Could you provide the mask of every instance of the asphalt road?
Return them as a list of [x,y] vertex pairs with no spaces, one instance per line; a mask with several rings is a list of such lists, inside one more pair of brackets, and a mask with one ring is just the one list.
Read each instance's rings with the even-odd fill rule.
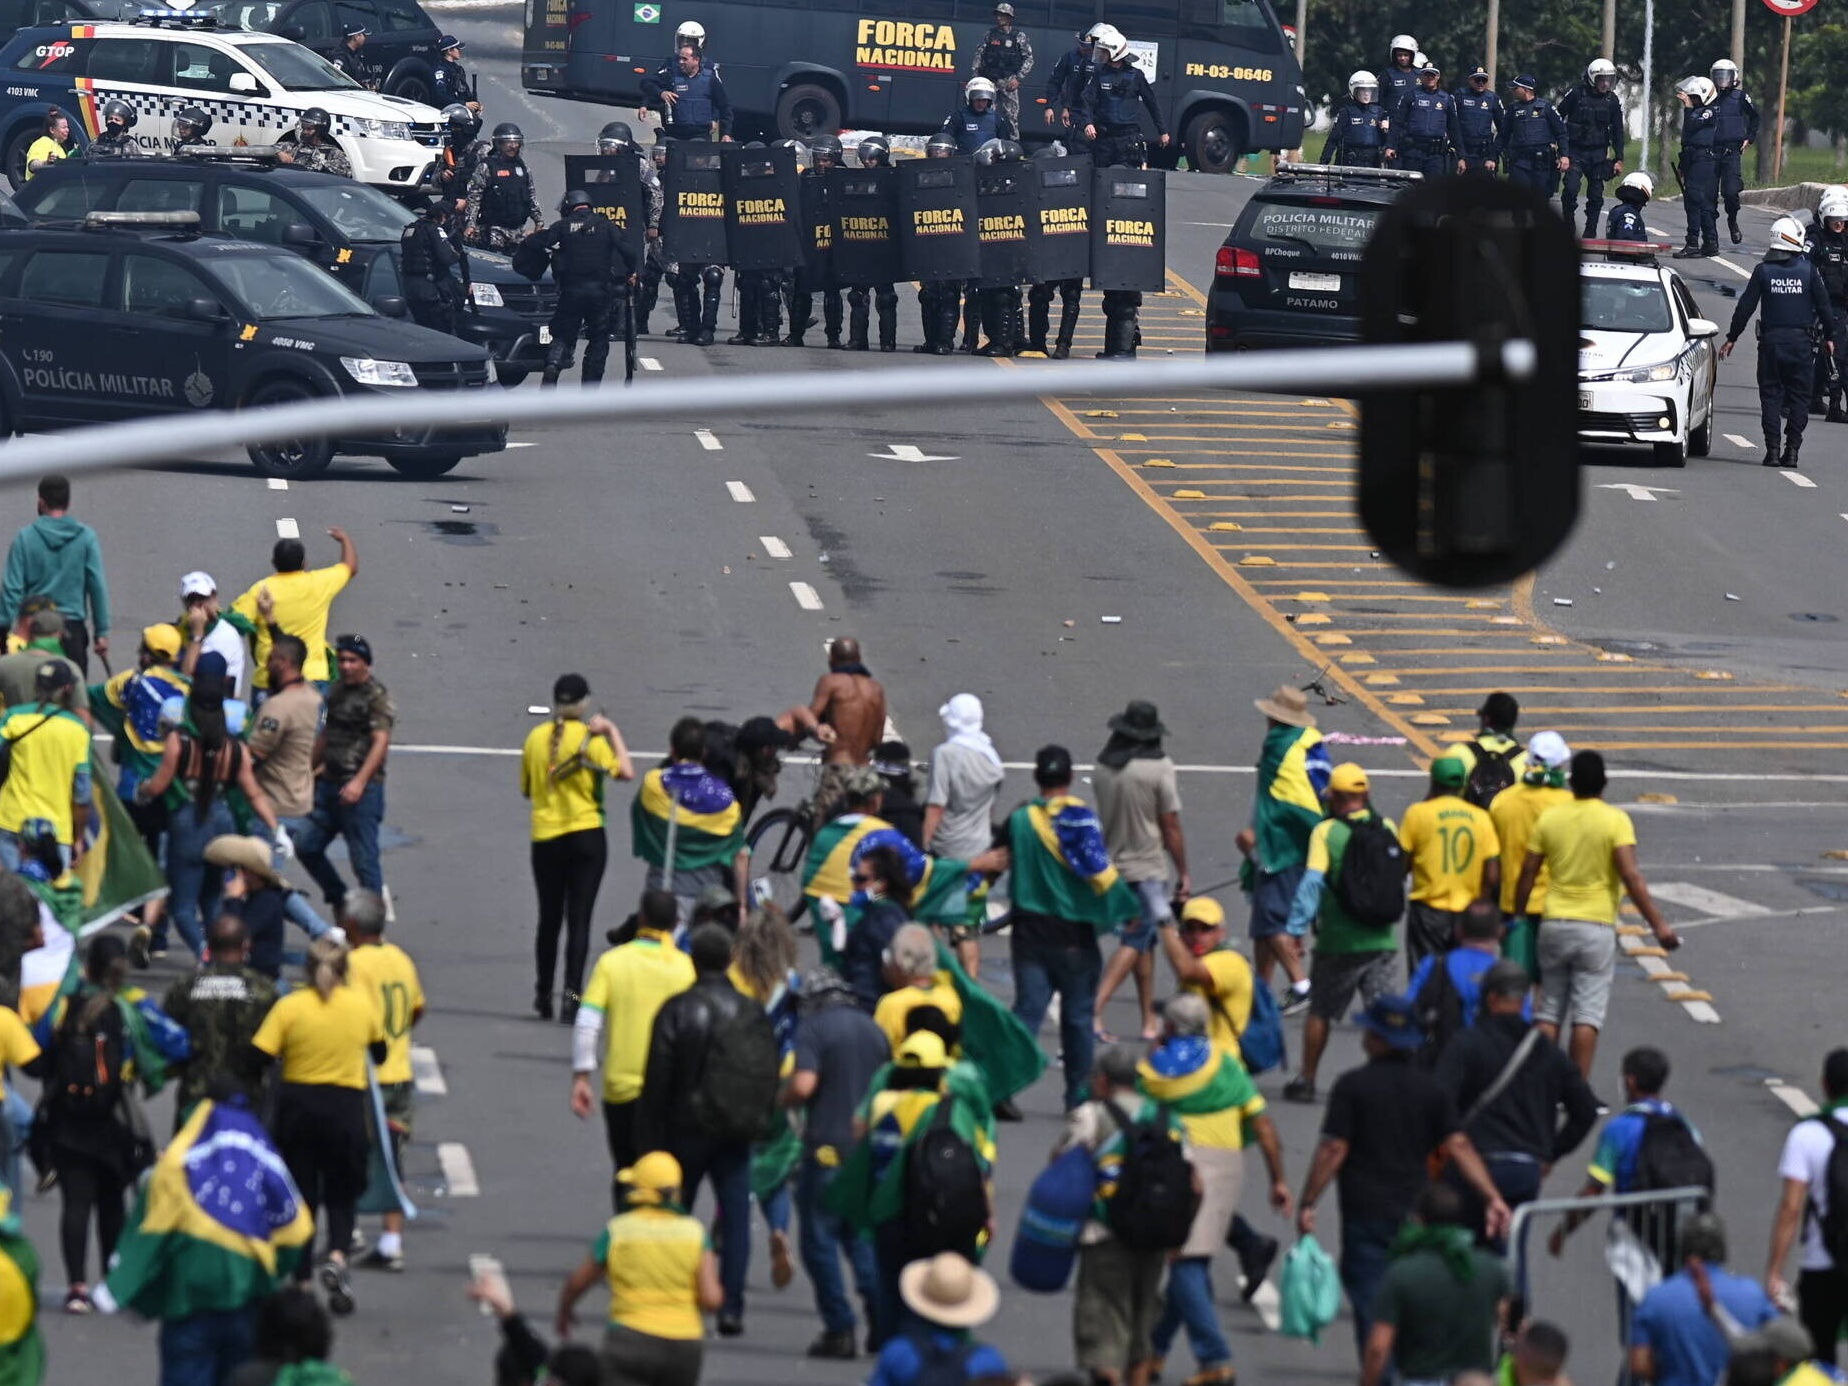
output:
[[[407,1274],[362,1278],[360,1313],[340,1326],[337,1356],[361,1383],[485,1381],[495,1333],[462,1299],[469,1257],[495,1256],[539,1321],[603,1220],[608,1174],[600,1131],[567,1113],[568,1034],[528,1016],[532,899],[513,755],[558,672],[580,669],[637,749],[658,750],[682,713],[743,718],[805,697],[831,636],[857,634],[919,756],[936,740],[936,706],[957,690],[982,694],[996,741],[1012,763],[1055,740],[1088,758],[1126,699],[1154,697],[1173,736],[1197,885],[1230,879],[1262,723],[1250,700],[1327,668],[1323,728],[1352,738],[1394,813],[1419,794],[1425,755],[1471,728],[1470,711],[1489,688],[1511,687],[1530,708],[1522,726],[1612,748],[1615,798],[1638,813],[1642,863],[1688,943],[1672,962],[1686,981],[1624,966],[1594,1085],[1614,1097],[1622,1049],[1650,1041],[1674,1056],[1673,1087],[1714,1146],[1740,1267],[1762,1262],[1778,1141],[1838,1031],[1833,979],[1848,885],[1841,817],[1848,710],[1831,623],[1788,621],[1787,612],[1839,608],[1843,558],[1830,491],[1848,487],[1848,429],[1815,425],[1801,489],[1736,447],[1668,475],[1621,453],[1594,458],[1584,518],[1568,550],[1530,585],[1465,597],[1410,585],[1372,558],[1347,504],[1353,420],[1333,398],[1061,402],[1051,365],[1047,399],[970,412],[946,396],[877,412],[856,407],[852,371],[889,369],[896,357],[682,348],[654,336],[642,349],[665,376],[712,381],[774,368],[811,407],[759,423],[682,421],[610,430],[537,428],[440,482],[403,482],[375,463],[341,462],[325,480],[273,490],[237,457],[81,482],[76,510],[103,534],[124,654],[138,626],[173,616],[180,573],[203,566],[233,593],[261,577],[278,527],[294,522],[317,562],[333,561],[332,523],[354,534],[362,573],[337,605],[334,629],[366,632],[401,715],[387,793],[396,938],[421,964],[432,1008],[417,1033],[446,1091],[425,1097],[409,1170],[424,1215],[410,1230]],[[489,120],[520,119],[545,199],[560,192],[558,154],[592,139],[606,112],[517,93],[517,10],[438,7],[480,64]],[[1211,253],[1254,182],[1181,176],[1170,181],[1172,293],[1149,302],[1144,355],[1197,350]],[[809,1363],[800,1353],[817,1327],[804,1281],[776,1295],[758,1258],[744,1339],[708,1346],[711,1382],[851,1382],[866,1366]],[[1599,1380],[1615,1361],[1596,1236],[1584,1231],[1535,1306],[1575,1333],[1574,1376]],[[1219,1290],[1245,1379],[1335,1380],[1354,1369],[1344,1325],[1317,1347],[1279,1339],[1237,1298],[1228,1260]],[[149,1379],[153,1329],[46,1313],[56,1380]],[[1021,1368],[1046,1373],[1069,1365],[1069,1301],[1010,1291],[991,1335]],[[1057,1126],[1057,1090],[1042,1081],[1002,1139],[1002,1248]],[[641,879],[626,855],[620,790],[599,930],[624,915]],[[1721,366],[1722,431],[1757,436],[1749,361]],[[1277,1104],[1292,1182],[1300,1185],[1320,1111]],[[1689,272],[1703,306],[1723,319],[1742,276],[1711,262]],[[26,1200],[56,1304],[56,1198]],[[1673,488],[1651,503],[1598,487],[1607,480]],[[1340,1031],[1325,1075],[1356,1059],[1354,1032]],[[995,943],[985,973],[1007,995],[1005,943]],[[1127,997],[1106,1018],[1120,1034],[1136,1028]],[[1565,1193],[1582,1177],[1577,1157],[1548,1186]],[[1678,235],[1678,211],[1658,205],[1650,220]],[[905,302],[900,344],[918,340]],[[1770,219],[1748,211],[1752,243]]]

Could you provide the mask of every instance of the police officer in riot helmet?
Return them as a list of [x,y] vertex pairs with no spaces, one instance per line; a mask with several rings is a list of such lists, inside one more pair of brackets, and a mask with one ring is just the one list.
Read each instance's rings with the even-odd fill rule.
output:
[[[825,206],[830,197],[825,175],[842,163],[843,149],[837,136],[823,133],[809,140],[811,166],[800,175],[800,194],[804,206]],[[790,323],[785,345],[803,346],[806,329],[813,324],[813,279],[797,268],[796,287],[790,301]],[[842,332],[844,311],[840,288],[822,289],[823,322],[827,346],[831,349],[843,349]]]
[[[638,336],[649,334],[649,318],[658,303],[661,284],[667,282],[670,295],[676,294],[675,285],[678,277],[666,255],[664,243],[657,236],[647,240],[637,288],[635,313]],[[667,139],[657,127],[655,145],[646,155],[657,187],[666,165]],[[677,324],[667,335],[677,337],[680,331]]]
[[1653,196],[1653,180],[1643,171],[1633,171],[1625,176],[1615,194],[1615,203],[1608,217],[1606,227],[1606,240],[1645,243],[1650,239],[1644,216],[1644,209]]
[[1462,142],[1456,99],[1441,87],[1441,70],[1435,61],[1425,57],[1420,64],[1420,85],[1403,99],[1391,122],[1384,156],[1398,168],[1421,173],[1427,179],[1440,177],[1457,170]]
[[996,106],[1001,134],[1006,138],[1017,140],[1020,136],[1019,107],[1019,89],[1021,81],[1031,72],[1035,58],[1027,34],[1015,27],[1015,8],[1011,3],[997,3],[994,10],[995,25],[988,32],[975,58],[973,74],[988,78],[996,87]]
[[172,126],[176,151],[190,145],[201,145],[211,143],[207,138],[213,126],[212,118],[198,105],[188,105],[180,110],[174,117]]
[[331,59],[332,63],[361,86],[377,92],[382,85],[384,74],[379,64],[364,52],[369,31],[364,25],[352,20],[344,26],[342,46]]
[[413,319],[421,325],[455,336],[459,315],[467,305],[469,278],[466,251],[450,237],[446,225],[451,210],[449,204],[438,198],[402,230],[400,271],[406,301]]
[[1500,162],[1512,183],[1528,187],[1551,199],[1558,174],[1569,165],[1563,149],[1567,136],[1565,123],[1549,101],[1537,96],[1537,79],[1530,74],[1521,74],[1513,81],[1513,100],[1506,109],[1500,146]]
[[536,229],[544,225],[533,177],[521,154],[524,141],[519,125],[504,122],[493,129],[489,150],[473,168],[467,188],[464,237],[467,244],[497,250],[508,250],[520,240],[522,231],[530,222]]
[[[1083,277],[1040,281],[1032,285],[1027,296],[1027,343],[1023,354],[1035,354],[1057,359],[1068,359],[1079,315],[1083,288]],[[1050,303],[1055,290],[1061,299],[1061,313],[1059,326],[1054,343],[1049,349],[1046,337],[1050,326]],[[1034,150],[1030,158],[1063,158],[1066,152],[1061,142],[1054,141]]]
[[654,159],[636,146],[631,128],[626,122],[614,119],[601,128],[597,140],[597,153],[604,158],[619,158],[627,154],[635,158],[647,205],[646,212],[645,238],[651,241],[657,239],[664,205],[664,196]]
[[[883,353],[896,351],[897,294],[892,282],[856,284],[849,287],[847,296],[849,312],[847,350],[869,351],[869,306],[877,311],[879,348]],[[861,141],[856,152],[861,169],[891,168],[890,145],[883,137],[873,136]]]
[[[977,290],[981,329],[987,340],[973,354],[987,357],[1013,357],[1019,349],[1022,337],[1022,293],[1018,284],[996,287],[982,287]],[[1026,157],[1023,147],[1013,140],[1000,139],[983,146],[974,156],[977,166],[986,168],[1022,162]]]
[[1061,128],[1067,140],[1078,137],[1076,111],[1078,99],[1096,66],[1095,49],[1098,29],[1110,27],[1106,25],[1096,25],[1077,34],[1074,48],[1061,56],[1050,73],[1042,99],[1045,110],[1045,124]]
[[1166,148],[1171,142],[1159,104],[1143,71],[1133,63],[1131,45],[1119,32],[1099,38],[1100,62],[1080,100],[1085,139],[1091,143],[1094,161],[1098,167],[1118,166],[1143,167],[1147,162],[1147,150],[1137,110],[1138,105],[1148,112],[1161,147]]
[[1416,38],[1408,34],[1394,35],[1389,45],[1389,60],[1383,75],[1383,101],[1389,117],[1397,112],[1399,103],[1419,86],[1418,55],[1420,50]]
[[1716,147],[1720,188],[1727,216],[1731,242],[1738,245],[1743,239],[1737,220],[1743,186],[1742,152],[1758,139],[1759,115],[1753,103],[1741,86],[1738,67],[1728,58],[1713,63],[1709,76],[1716,90]]
[[567,192],[560,204],[561,220],[530,237],[551,252],[553,273],[560,296],[550,325],[552,337],[543,368],[542,385],[553,386],[581,330],[587,338],[583,359],[582,381],[587,387],[601,382],[609,353],[611,312],[617,296],[626,292],[638,268],[614,223],[593,211],[590,196],[580,189]]
[[996,89],[991,79],[978,76],[967,82],[964,88],[964,105],[946,119],[939,132],[954,139],[959,153],[971,154],[990,141],[1000,137],[1000,115],[994,108]]
[[1470,73],[1466,87],[1453,93],[1461,142],[1458,148],[1459,172],[1494,173],[1497,167],[1499,147],[1505,115],[1500,97],[1492,90],[1490,75],[1486,67],[1478,65]]
[[1718,254],[1718,214],[1719,176],[1717,143],[1718,115],[1715,103],[1717,93],[1710,79],[1696,75],[1678,82],[1676,90],[1683,107],[1681,149],[1677,166],[1682,181],[1686,228],[1685,246],[1675,253],[1675,258],[1705,258]]
[[443,34],[438,41],[439,60],[432,68],[432,97],[430,103],[441,108],[453,103],[462,104],[477,114],[480,108],[471,79],[461,61],[461,55],[467,45],[453,34]]
[[352,176],[351,163],[331,136],[331,119],[327,111],[318,107],[311,107],[303,112],[294,131],[286,132],[278,141],[280,162],[310,170],[348,177]]
[[712,127],[717,122],[720,140],[729,142],[732,138],[733,108],[723,84],[715,70],[704,62],[702,47],[691,43],[680,43],[674,64],[644,79],[641,85],[644,100],[661,111],[661,127],[671,139],[710,140]]
[[1561,196],[1562,213],[1569,226],[1574,226],[1581,183],[1585,191],[1584,236],[1596,236],[1605,182],[1622,174],[1627,135],[1622,104],[1614,89],[1618,75],[1614,63],[1601,57],[1588,65],[1583,82],[1564,97],[1557,108],[1567,128],[1566,152],[1569,162],[1563,177]]
[[[919,280],[918,300],[923,342],[912,349],[917,354],[948,355],[954,353],[956,326],[961,306],[962,285],[959,280]],[[940,133],[930,138],[925,147],[925,158],[930,159],[954,158],[959,152],[957,140],[949,133]]]
[[[725,268],[723,264],[680,262],[675,267],[676,273],[668,278],[674,292],[678,321],[678,339],[690,345],[711,346],[715,340],[722,295]],[[678,135],[664,125],[657,133],[657,140],[666,141],[680,139]]]
[[[1831,336],[1838,344],[1848,340],[1848,187],[1828,186],[1821,196],[1817,222],[1810,235],[1807,253],[1822,279],[1832,313]],[[1818,351],[1814,369],[1810,412],[1817,413],[1823,411],[1826,393],[1827,423],[1848,422],[1848,412],[1844,412],[1842,380],[1831,358]]]
[[1782,217],[1771,227],[1771,242],[1763,261],[1755,267],[1734,313],[1719,355],[1727,359],[1754,313],[1762,308],[1759,330],[1757,372],[1766,453],[1761,464],[1796,469],[1807,421],[1812,379],[1812,331],[1820,327],[1823,351],[1832,357],[1836,351],[1835,316],[1821,275],[1806,254],[1803,227],[1792,217]]
[[465,103],[455,102],[441,108],[444,142],[434,168],[434,181],[440,197],[459,213],[465,208],[469,180],[475,166],[488,153],[488,142],[476,140],[482,123],[479,114]]
[[[735,268],[734,273],[735,296],[739,330],[727,340],[727,345],[751,346],[780,344],[781,295],[784,288],[784,274],[782,270]],[[742,147],[746,152],[768,148],[762,141],[752,140]]]
[[131,133],[137,121],[137,114],[130,104],[118,98],[105,101],[101,111],[105,131],[90,143],[85,155],[90,158],[121,157],[137,157],[143,152]]
[[1378,101],[1378,80],[1372,72],[1360,70],[1350,75],[1348,82],[1348,100],[1334,110],[1329,134],[1323,149],[1320,162],[1325,165],[1343,165],[1355,167],[1376,167],[1380,165],[1389,127],[1388,111]]

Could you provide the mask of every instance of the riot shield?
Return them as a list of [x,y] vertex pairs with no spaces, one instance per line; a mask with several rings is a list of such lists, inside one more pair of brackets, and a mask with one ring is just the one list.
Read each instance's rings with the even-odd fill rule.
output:
[[668,144],[667,165],[663,177],[664,201],[661,236],[670,260],[684,264],[729,264],[722,144],[702,141],[674,141]]
[[970,159],[960,156],[940,159],[909,160],[897,166],[900,214],[898,225],[904,278],[925,282],[961,281],[976,277],[982,269],[975,187],[975,167]]
[[1010,287],[1034,281],[1039,277],[1037,248],[1040,243],[1037,172],[1028,161],[1017,160],[976,167],[980,252],[979,282],[982,288]]
[[833,269],[838,282],[847,286],[893,283],[903,277],[898,237],[898,170],[890,168],[836,169],[826,175],[834,221]]
[[800,177],[799,194],[801,203],[802,259],[796,290],[802,294],[841,289],[843,282],[837,277],[834,259],[837,226],[831,188],[823,174],[811,169]]
[[582,190],[591,197],[593,209],[616,225],[634,263],[639,264],[644,250],[647,219],[647,198],[642,184],[638,159],[634,153],[617,155],[565,155],[565,182],[568,190]]
[[1165,290],[1165,171],[1111,167],[1095,170],[1091,214],[1091,282],[1094,289],[1153,292]]
[[784,269],[802,264],[802,223],[797,187],[798,173],[793,149],[773,146],[747,149],[737,145],[725,145],[723,167],[726,197],[726,223],[730,266],[742,270]]
[[1091,159],[1084,154],[1030,161],[1038,184],[1040,242],[1038,249],[1038,277],[1041,283],[1084,278],[1090,270],[1090,230],[1089,209],[1093,181]]

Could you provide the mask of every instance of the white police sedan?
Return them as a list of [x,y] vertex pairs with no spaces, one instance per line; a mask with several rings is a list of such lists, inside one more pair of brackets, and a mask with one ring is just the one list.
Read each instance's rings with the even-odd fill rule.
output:
[[[1691,292],[1674,270],[1656,263],[1648,251],[1670,249],[1586,242],[1586,259],[1581,265],[1581,327],[1579,361],[1579,436],[1588,443],[1651,445],[1658,463],[1683,467],[1689,455],[1706,456],[1710,451],[1714,426],[1713,399],[1720,325],[1703,317]],[[1604,252],[1608,259],[1589,258]]]

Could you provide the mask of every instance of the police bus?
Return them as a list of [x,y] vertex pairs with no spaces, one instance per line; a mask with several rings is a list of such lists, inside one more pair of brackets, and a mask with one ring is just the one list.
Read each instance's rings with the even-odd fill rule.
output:
[[[676,28],[691,19],[701,24],[735,110],[739,137],[801,138],[851,128],[897,133],[932,133],[955,108],[993,18],[993,0],[704,0],[696,6],[647,0],[526,0],[522,77],[526,91],[613,104],[640,104],[642,78],[668,64]],[[1270,0],[1014,0],[1017,20],[1034,46],[1034,69],[1022,82],[1021,122],[1025,138],[1052,137],[1042,96],[1053,65],[1074,46],[1074,35],[1100,20],[1109,20],[1128,37],[1192,168],[1225,173],[1249,150],[1292,150],[1301,144],[1305,105],[1300,68]]]

